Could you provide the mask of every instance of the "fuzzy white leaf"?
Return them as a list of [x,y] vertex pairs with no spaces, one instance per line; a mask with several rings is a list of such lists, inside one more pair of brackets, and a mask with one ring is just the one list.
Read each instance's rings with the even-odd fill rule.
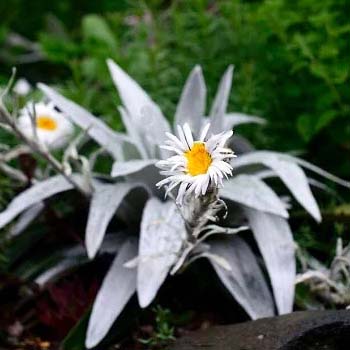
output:
[[[73,188],[72,184],[65,179],[62,175],[57,175],[43,181],[38,182],[28,189],[22,192],[12,200],[8,207],[4,211],[0,213],[0,229],[6,225],[18,215],[25,210],[38,203],[58,193],[70,190]],[[83,181],[81,176],[77,175],[73,175],[75,181],[81,185],[83,185]]]
[[137,287],[139,302],[141,307],[146,307],[151,303],[160,287],[164,281],[171,267],[175,262],[179,254],[186,236],[186,232],[184,222],[174,203],[170,202],[162,202],[155,198],[150,198],[144,209],[141,225],[139,252],[139,258],[140,262],[138,266]]
[[296,275],[295,246],[290,228],[288,222],[284,219],[275,215],[258,211],[250,208],[245,208],[245,212],[257,243],[266,265],[267,270],[269,274],[276,303],[279,314],[291,313],[293,308],[294,294],[295,289],[294,284]]
[[154,146],[154,145],[163,143],[165,136],[165,132],[170,132],[170,127],[168,122],[163,115],[159,107],[138,84],[135,80],[134,80],[115,63],[110,58],[107,62],[113,81],[118,91],[122,101],[132,121],[132,123],[140,135],[145,136],[144,138],[148,143],[146,147],[151,150]]
[[293,195],[300,204],[313,216],[316,221],[321,222],[321,214],[319,208],[315,199],[312,193],[306,176],[302,169],[296,164],[285,160],[275,159],[271,159],[268,164],[276,173],[288,188]]
[[211,126],[210,131],[213,133],[221,133],[224,129],[224,117],[227,107],[229,99],[229,96],[231,89],[233,73],[233,67],[234,66],[230,65],[225,72],[221,79],[210,113],[210,120]]
[[314,217],[317,222],[321,221],[321,216],[319,208],[315,199],[312,193],[306,176],[302,169],[290,158],[286,157],[285,155],[272,152],[253,152],[242,156],[234,163],[236,167],[248,165],[249,164],[260,163],[267,167],[271,168],[280,178],[300,204]]
[[38,217],[43,210],[45,206],[44,207],[44,203],[40,202],[36,204],[35,204],[31,207],[21,214],[16,223],[11,229],[10,232],[10,236],[12,237],[16,236],[20,234]]
[[214,261],[210,259],[213,266],[222,282],[237,301],[245,310],[252,319],[271,316],[274,316],[274,305],[271,293],[268,287],[263,274],[250,247],[239,237],[233,237],[228,239],[215,241],[211,243],[211,251],[217,255],[222,257],[230,264],[230,271],[223,268]]
[[275,158],[292,162],[297,164],[325,178],[345,187],[350,188],[350,182],[344,180],[304,160],[300,158],[287,154],[269,151],[255,151],[235,159],[235,168],[248,166],[252,164],[264,164],[265,159]]
[[202,118],[205,114],[206,94],[206,88],[204,78],[202,72],[201,67],[197,65],[191,72],[186,82],[176,109],[174,125],[175,131],[177,125],[183,126],[187,122],[190,126],[191,130],[195,133],[199,133],[201,128]]
[[342,179],[318,167],[302,159],[296,157],[288,156],[290,155],[285,155],[287,158],[305,168],[323,177],[336,183],[349,189],[350,187],[350,182]]
[[247,115],[243,113],[233,112],[229,113],[224,116],[224,125],[225,125],[224,129],[231,129],[238,125],[250,123],[254,123],[263,125],[266,124],[266,120],[260,117],[255,116]]
[[253,175],[244,175],[242,174],[230,179],[224,183],[224,187],[220,191],[221,196],[233,201],[258,210],[275,214],[287,218],[288,214],[282,202],[272,189],[259,179]]
[[102,243],[108,225],[125,196],[133,189],[140,185],[134,184],[122,183],[108,184],[96,183],[93,194],[90,206],[85,236],[85,243],[88,255],[90,259],[94,258],[98,250]]
[[44,84],[40,83],[37,85],[53,103],[61,110],[77,125],[82,129],[87,131],[88,135],[104,148],[116,159],[122,158],[121,149],[123,142],[130,142],[129,138],[122,134],[116,132],[111,129],[102,121],[80,106],[72,101],[71,101]]
[[140,171],[146,167],[150,165],[154,164],[159,160],[155,159],[146,159],[142,160],[131,160],[124,162],[120,162],[118,161],[114,162],[112,169],[111,176],[115,177],[129,175]]
[[127,110],[122,106],[119,106],[118,109],[120,113],[123,123],[126,129],[128,134],[134,143],[134,144],[142,158],[148,158],[148,156],[146,148],[143,142],[142,137],[139,133],[133,122],[132,118],[129,114]]
[[128,240],[123,245],[113,262],[107,274],[104,279],[101,287],[95,299],[90,317],[85,344],[87,348],[91,348],[97,345],[106,335],[111,327],[122,311],[129,300],[136,290],[136,269],[129,269],[123,266],[125,262],[129,260],[137,254],[137,241]]

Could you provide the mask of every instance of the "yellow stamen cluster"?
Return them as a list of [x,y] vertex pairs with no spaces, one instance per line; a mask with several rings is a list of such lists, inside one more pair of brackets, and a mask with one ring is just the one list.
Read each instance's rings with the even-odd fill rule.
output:
[[36,124],[37,128],[42,129],[48,131],[53,131],[57,129],[57,122],[52,118],[48,116],[38,116],[36,119]]
[[194,176],[207,173],[207,171],[212,162],[212,158],[205,148],[205,144],[201,142],[195,142],[191,150],[186,152],[185,156],[187,160],[187,171],[190,175]]

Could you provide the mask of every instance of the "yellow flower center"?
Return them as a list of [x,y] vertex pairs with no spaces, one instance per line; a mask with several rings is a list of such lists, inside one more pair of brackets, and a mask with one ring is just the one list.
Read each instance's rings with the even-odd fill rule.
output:
[[42,116],[38,116],[36,120],[36,124],[37,128],[46,130],[47,131],[53,131],[57,129],[57,123],[54,119],[49,116],[44,115]]
[[190,175],[194,176],[207,173],[207,171],[212,162],[211,155],[207,151],[204,143],[200,142],[195,142],[191,150],[186,152],[185,156],[187,160],[187,171]]

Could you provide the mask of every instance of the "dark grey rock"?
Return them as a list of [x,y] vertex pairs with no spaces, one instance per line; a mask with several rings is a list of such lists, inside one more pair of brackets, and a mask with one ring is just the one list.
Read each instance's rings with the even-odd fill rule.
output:
[[318,311],[296,312],[291,314],[278,317],[261,319],[260,320],[225,326],[217,326],[204,331],[197,331],[178,339],[172,347],[168,348],[172,350],[288,350],[350,350],[350,311]]

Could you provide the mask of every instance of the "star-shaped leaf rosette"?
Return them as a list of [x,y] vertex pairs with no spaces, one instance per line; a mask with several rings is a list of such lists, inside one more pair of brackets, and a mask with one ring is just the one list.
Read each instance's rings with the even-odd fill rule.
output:
[[[191,72],[184,87],[175,113],[173,130],[159,107],[136,82],[112,61],[108,59],[108,66],[122,102],[119,111],[127,133],[115,132],[101,120],[44,84],[38,84],[52,106],[99,146],[99,150],[88,156],[79,156],[78,140],[69,145],[62,163],[58,163],[53,169],[60,173],[33,182],[32,186],[18,195],[0,215],[0,229],[19,216],[15,226],[16,234],[38,216],[45,200],[58,193],[73,189],[82,190],[91,203],[86,225],[85,244],[88,258],[93,259],[100,253],[115,254],[114,259],[104,279],[93,305],[86,337],[86,346],[91,349],[105,337],[131,297],[136,291],[141,308],[150,305],[169,273],[180,273],[189,264],[200,258],[208,259],[223,284],[252,319],[291,312],[293,306],[296,269],[294,240],[287,220],[289,203],[269,186],[264,180],[274,177],[279,178],[295,199],[319,222],[322,218],[309,184],[325,189],[324,184],[305,175],[304,169],[350,188],[350,184],[299,158],[286,154],[269,151],[256,151],[246,139],[236,133],[232,136],[232,128],[245,123],[264,124],[264,120],[258,117],[226,112],[231,88],[233,67],[229,67],[222,77],[210,112],[206,114],[206,88],[201,68],[197,65]],[[73,247],[62,252],[60,262],[36,277],[36,282],[43,285],[58,277],[58,273],[88,261],[83,247]],[[114,160],[110,174],[98,174],[94,168],[96,158],[104,151]],[[247,229],[253,232],[262,260],[252,249],[245,239]],[[125,222],[118,232],[108,232],[108,225],[112,220]],[[78,168],[63,166],[71,158],[79,159],[83,167]],[[10,121],[10,128],[17,127],[16,122],[10,120],[2,106],[0,120]],[[53,127],[52,121],[41,120],[47,130]],[[264,262],[268,277],[264,273],[260,261]],[[46,160],[48,154],[40,150]]]

